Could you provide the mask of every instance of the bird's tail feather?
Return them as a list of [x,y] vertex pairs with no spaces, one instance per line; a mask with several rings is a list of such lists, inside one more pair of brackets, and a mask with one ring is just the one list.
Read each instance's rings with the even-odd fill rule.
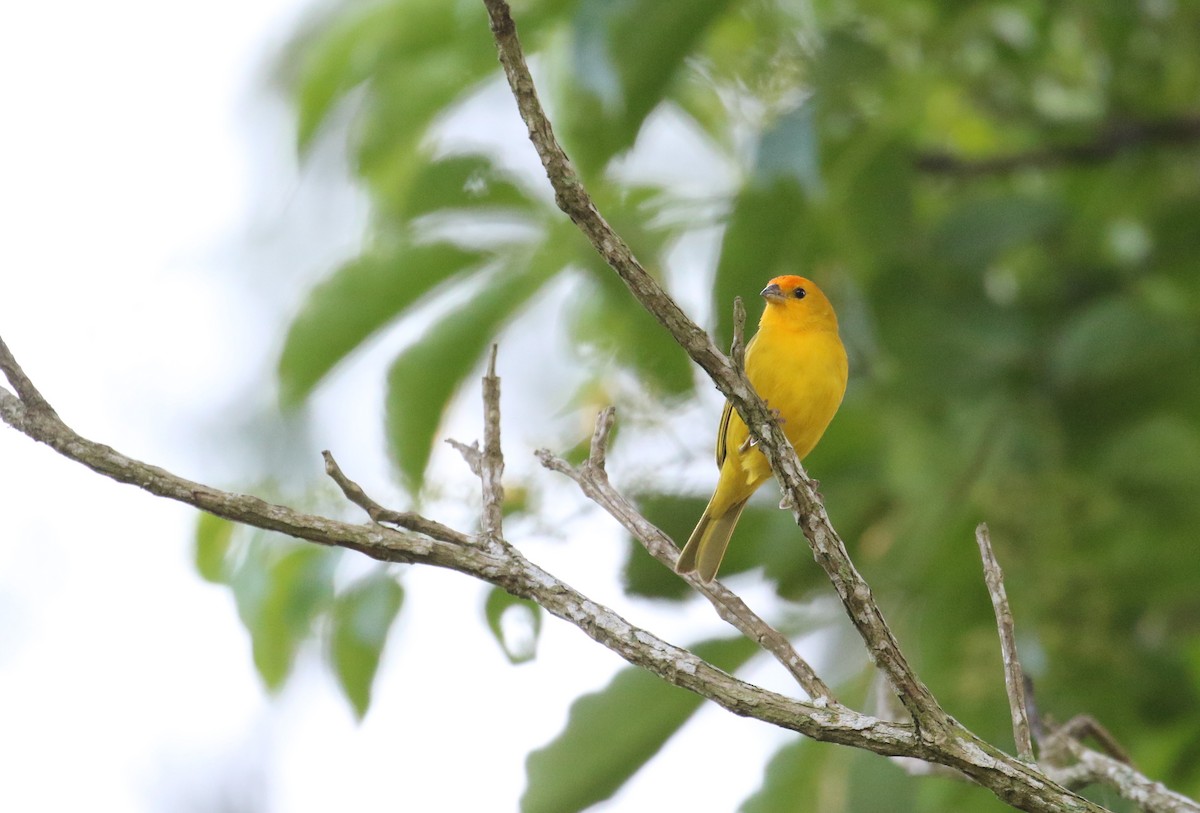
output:
[[731,506],[723,515],[713,516],[707,508],[680,555],[675,568],[677,572],[683,574],[696,572],[704,583],[713,580],[724,556],[734,529],[748,500],[743,500]]

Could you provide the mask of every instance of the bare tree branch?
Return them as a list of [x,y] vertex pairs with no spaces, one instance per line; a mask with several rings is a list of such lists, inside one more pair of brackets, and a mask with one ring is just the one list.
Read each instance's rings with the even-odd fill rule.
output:
[[[1101,785],[1107,787],[1123,798],[1136,804],[1146,813],[1200,813],[1200,804],[1169,789],[1159,782],[1153,781],[1136,769],[1125,750],[1111,733],[1091,715],[1079,715],[1057,727],[1039,720],[1035,710],[1032,688],[1027,686],[1027,696],[1045,775],[1065,787],[1082,788],[1091,785]],[[1104,752],[1088,748],[1084,740],[1093,740]]]
[[501,480],[504,467],[504,461],[500,443],[500,380],[496,374],[497,345],[493,344],[490,351],[487,372],[483,380],[484,440],[479,474],[482,490],[482,501],[481,524],[484,538],[492,545],[499,545],[503,537],[503,505],[504,492]]
[[390,524],[418,533],[438,538],[460,538],[464,544],[471,544],[473,540],[435,521],[412,512],[401,512],[383,507],[366,494],[362,488],[344,474],[331,453],[327,450],[322,452],[327,475],[331,477],[350,501],[362,508],[375,523]]
[[1002,571],[995,556],[986,524],[980,523],[976,529],[976,538],[983,563],[985,579],[995,614],[998,628],[1005,674],[1005,683],[1009,701],[1015,743],[1019,758],[1030,763],[1035,762],[1024,690],[1025,680],[1016,647],[1014,622],[1004,586]]

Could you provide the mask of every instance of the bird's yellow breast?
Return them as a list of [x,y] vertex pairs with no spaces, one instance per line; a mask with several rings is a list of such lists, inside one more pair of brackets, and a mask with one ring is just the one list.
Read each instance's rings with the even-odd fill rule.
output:
[[[846,355],[834,324],[833,329],[764,324],[747,349],[745,371],[756,391],[779,416],[784,432],[801,459],[815,447],[837,411],[846,389],[848,370]],[[723,501],[732,504],[746,498],[772,474],[769,465],[761,450],[747,445],[748,429],[736,412],[732,410],[727,421],[722,422],[723,436],[718,439],[718,453],[722,470],[718,489]]]

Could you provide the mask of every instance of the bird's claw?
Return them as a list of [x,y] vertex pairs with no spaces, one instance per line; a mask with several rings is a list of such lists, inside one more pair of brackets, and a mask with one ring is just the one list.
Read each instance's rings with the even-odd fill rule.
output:
[[773,418],[781,425],[786,424],[786,419],[782,417],[781,412],[778,408],[771,407],[769,401],[764,399],[764,404]]
[[[758,440],[753,437],[748,437],[738,448],[739,455],[744,453],[758,444]],[[782,417],[781,413],[779,409],[770,407],[768,402],[763,401],[767,406],[768,410],[771,415],[777,422],[781,426],[786,423],[786,419]]]

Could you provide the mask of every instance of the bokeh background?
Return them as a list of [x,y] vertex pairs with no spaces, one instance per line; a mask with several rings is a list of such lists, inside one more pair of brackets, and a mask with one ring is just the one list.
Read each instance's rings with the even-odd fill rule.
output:
[[[998,648],[972,534],[978,520],[991,524],[1041,711],[1057,719],[1090,712],[1109,728],[1147,774],[1188,795],[1200,795],[1200,501],[1200,9],[1185,3],[694,2],[528,0],[513,10],[556,129],[607,217],[690,313],[726,344],[736,294],[757,314],[756,292],[778,272],[814,276],[837,304],[853,373],[845,405],[807,466],[915,666],[955,717],[995,743],[1011,744]],[[499,340],[512,541],[559,576],[639,622],[779,690],[791,687],[579,495],[532,462],[538,446],[578,455],[597,409],[616,403],[621,427],[610,458],[614,481],[677,540],[687,536],[716,477],[710,458],[720,400],[559,214],[499,75],[481,3],[420,0],[310,4],[279,0],[174,11],[134,1],[57,12],[27,4],[0,12],[3,95],[11,112],[0,151],[5,229],[0,328],[19,359],[76,430],[187,476],[354,518],[320,473],[323,447],[379,499],[468,529],[477,513],[477,485],[441,439],[478,437],[478,380],[485,348]],[[0,699],[3,806],[55,809],[101,799],[125,810],[510,809],[646,809],[663,803],[745,811],[1004,810],[983,791],[942,779],[912,779],[881,758],[803,741],[730,716],[632,672],[570,628],[455,575],[391,566],[233,528],[100,479],[9,432],[1,434]],[[849,703],[873,708],[873,674],[796,530],[767,487],[744,517],[722,575],[800,641]]]

